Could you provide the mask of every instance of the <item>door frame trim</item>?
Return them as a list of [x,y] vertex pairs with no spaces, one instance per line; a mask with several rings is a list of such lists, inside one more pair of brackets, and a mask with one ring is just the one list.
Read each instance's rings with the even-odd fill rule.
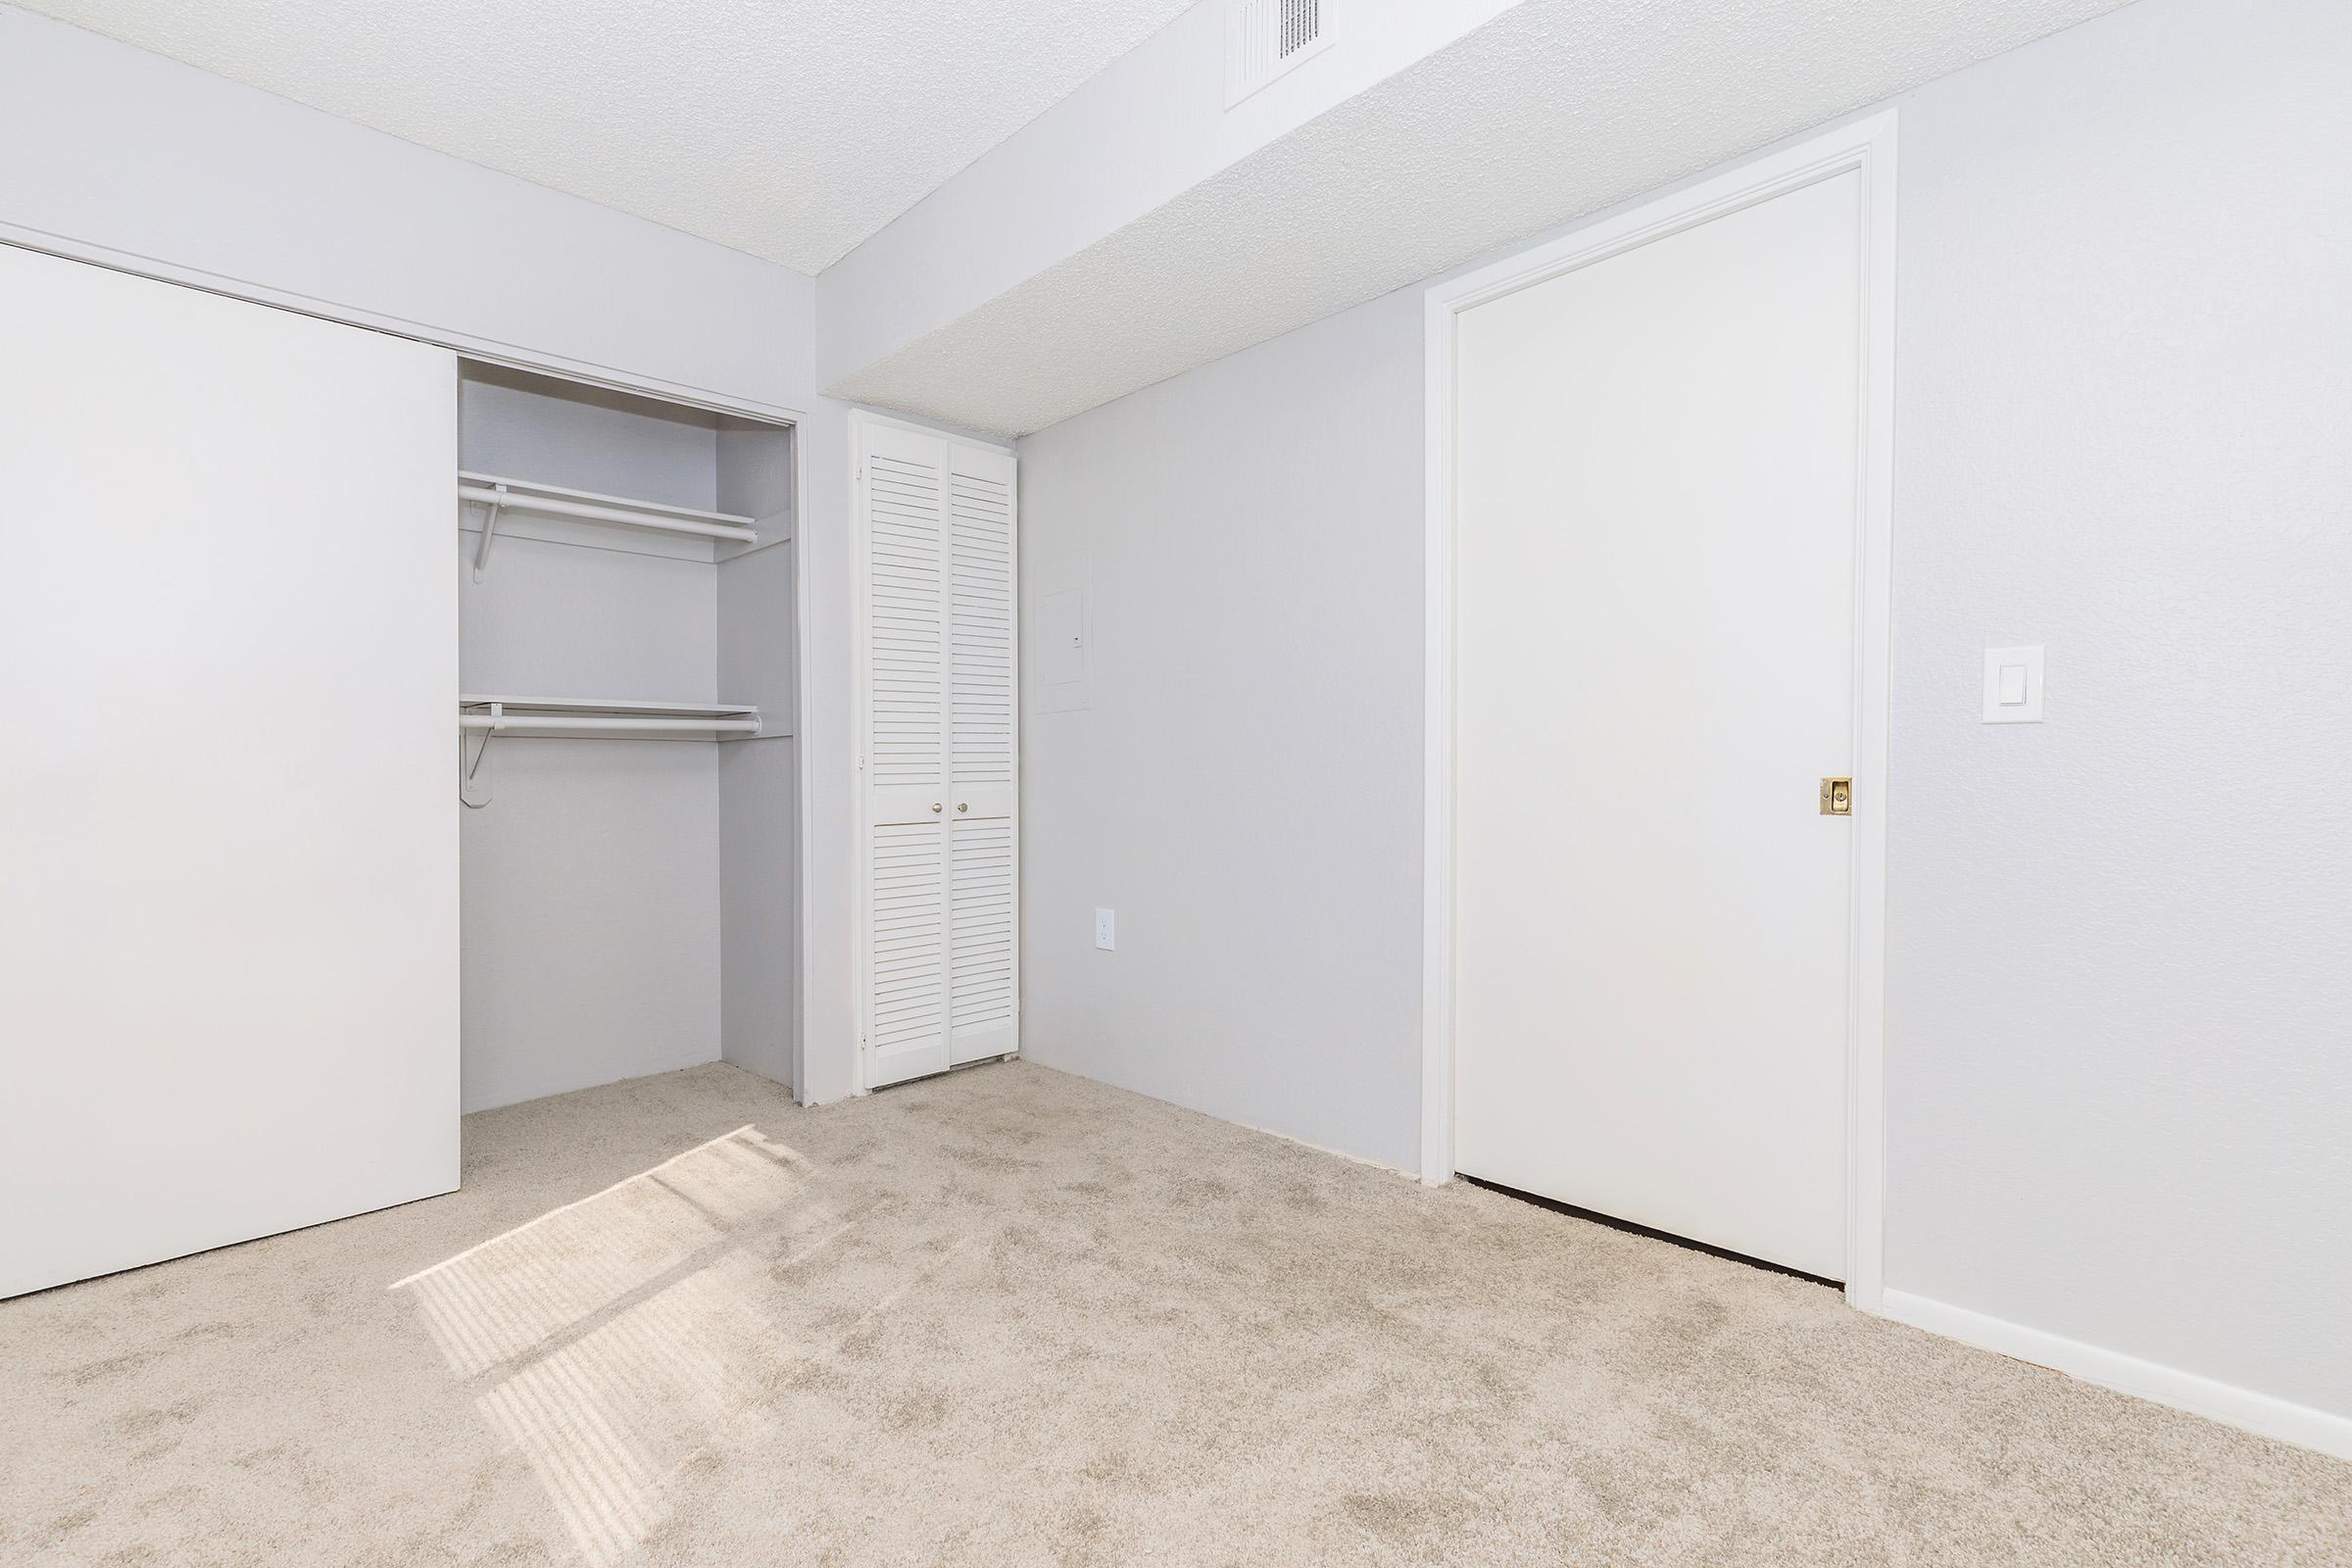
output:
[[1454,828],[1455,363],[1458,318],[1467,310],[1848,171],[1862,174],[1860,288],[1854,717],[1855,836],[1851,874],[1847,1074],[1847,1300],[1865,1310],[1879,1310],[1884,1293],[1885,1129],[1884,1112],[1886,883],[1892,512],[1896,115],[1892,110],[1868,115],[1429,288],[1425,300],[1425,730],[1421,1178],[1438,1186],[1455,1175]]

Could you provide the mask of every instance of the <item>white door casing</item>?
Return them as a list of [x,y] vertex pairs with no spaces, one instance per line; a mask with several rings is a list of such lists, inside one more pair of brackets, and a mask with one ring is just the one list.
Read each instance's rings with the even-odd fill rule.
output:
[[448,482],[456,464],[456,359],[448,351],[0,245],[0,699],[19,730],[0,783],[0,1297],[452,1191],[459,1181],[458,841],[449,762],[458,607],[447,573]]
[[[1881,1290],[1884,834],[1889,539],[1893,117],[1878,115],[1431,290],[1429,297],[1428,760],[1423,1153],[1425,1179],[1447,1180],[1458,1166],[1513,1185],[1539,1185],[1459,1161],[1456,1137],[1481,1139],[1480,1158],[1517,1139],[1505,1161],[1533,1158],[1543,1136],[1573,1141],[1588,1161],[1578,1179],[1675,1170],[1594,1110],[1611,1096],[1655,1099],[1676,1086],[1672,1063],[1645,1050],[1617,1047],[1572,1072],[1553,1064],[1556,1094],[1570,1083],[1599,1096],[1552,1126],[1528,1120],[1466,1061],[1466,1031],[1516,1016],[1529,1037],[1538,1020],[1513,1012],[1544,994],[1532,976],[1495,981],[1517,923],[1553,922],[1566,949],[1535,947],[1588,1010],[1574,1038],[1588,1042],[1644,998],[1666,999],[1666,1034],[1768,1009],[1788,1039],[1827,1029],[1832,1049],[1784,1074],[1729,1057],[1725,1082],[1698,1086],[1727,1168],[1770,1152],[1765,1129],[1775,1115],[1796,1115],[1814,1152],[1739,1221],[1808,1205],[1812,1218],[1743,1247],[1676,1213],[1671,1190],[1661,1227],[1845,1279],[1849,1300],[1875,1307]],[[1516,331],[1550,332],[1558,375],[1612,362],[1638,382],[1654,368],[1663,378],[1623,389],[1629,401],[1688,400],[1691,439],[1760,436],[1761,467],[1709,473],[1673,456],[1637,424],[1611,430],[1599,466],[1628,487],[1611,504],[1623,526],[1578,529],[1564,521],[1536,543],[1517,579],[1467,562],[1478,524],[1462,467],[1487,434],[1570,455],[1572,430],[1539,420],[1508,430],[1508,401],[1479,412],[1463,401],[1465,368],[1491,362]],[[1812,533],[1792,554],[1729,535],[1745,557],[1734,570],[1714,556],[1644,604],[1604,587],[1651,577],[1756,505],[1802,516]],[[1491,899],[1505,848],[1520,866],[1576,874],[1596,888],[1631,889],[1632,907],[1574,908],[1575,876],[1554,894],[1555,907]],[[1757,669],[1692,651],[1669,635],[1692,595],[1718,619],[1795,642],[1753,650]],[[1502,727],[1510,710],[1484,689],[1515,659],[1540,662],[1566,650],[1558,699]],[[1798,367],[1806,408],[1755,410],[1720,402],[1773,383],[1747,372],[1795,345],[1817,362],[1825,344],[1841,364]],[[1706,886],[1694,851],[1799,888],[1720,882],[1721,894],[1674,915]],[[1817,776],[1848,770],[1856,782],[1852,820],[1819,819]],[[1779,572],[1802,581],[1812,610],[1756,619]],[[1744,323],[1741,309],[1812,313],[1801,340]],[[1521,460],[1526,482],[1590,490],[1595,475]],[[1743,281],[1723,269],[1744,241],[1780,261]],[[1615,411],[1573,400],[1547,412],[1575,423],[1607,427]],[[1643,288],[1721,286],[1687,315]],[[1661,1217],[1624,1210],[1626,1190],[1564,1197],[1646,1224]],[[1752,362],[1718,388],[1700,368],[1712,349]],[[1807,829],[1851,838],[1798,872]],[[1731,944],[1743,973],[1693,967],[1713,956],[1686,944]],[[1766,802],[1746,775],[1756,766],[1792,774]],[[1469,775],[1489,749],[1521,770]],[[1824,436],[1821,396],[1836,395],[1843,425]],[[1798,861],[1745,851],[1759,830]],[[1757,912],[1785,899],[1789,931],[1775,931]],[[1745,705],[1710,715],[1702,707],[1745,686]],[[1681,535],[1659,538],[1660,516],[1682,519]],[[1639,454],[1648,480],[1616,461]]]
[[1017,513],[1015,459],[1004,451],[860,414],[856,450],[859,552],[859,745],[865,804],[858,965],[865,1087],[877,1087],[1017,1051],[1017,760],[1014,581]]

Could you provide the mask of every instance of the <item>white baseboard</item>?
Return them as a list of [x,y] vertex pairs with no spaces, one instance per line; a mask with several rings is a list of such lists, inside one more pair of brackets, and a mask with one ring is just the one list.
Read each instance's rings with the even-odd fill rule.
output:
[[1897,1290],[1885,1290],[1878,1308],[1880,1315],[2104,1387],[2337,1457],[2352,1459],[2352,1416],[2338,1415]]
[[1277,1130],[1249,1123],[1237,1122],[1233,1124],[1319,1153],[1342,1159],[1385,1173],[1405,1175],[1417,1181],[1421,1179],[1418,1173],[1380,1160],[1316,1144]]

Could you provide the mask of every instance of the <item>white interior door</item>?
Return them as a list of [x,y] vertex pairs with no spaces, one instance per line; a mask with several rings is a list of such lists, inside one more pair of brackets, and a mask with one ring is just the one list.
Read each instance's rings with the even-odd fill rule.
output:
[[1007,454],[879,421],[866,421],[859,436],[858,478],[864,539],[866,869],[862,986],[868,1084],[877,1087],[1017,1050],[1017,834],[1013,565],[1016,532],[1016,465]]
[[1456,1168],[1493,1181],[1833,1279],[1846,1271],[1845,1113],[1853,820],[1819,814],[1821,780],[1854,771],[1861,174],[1848,172],[1655,240],[1464,312],[1457,340],[1456,858]]
[[0,803],[0,1297],[451,1191],[459,1176],[457,868],[450,706],[457,688],[456,603],[448,575],[448,494],[457,457],[454,356],[408,342],[0,245],[0,701],[11,726]]

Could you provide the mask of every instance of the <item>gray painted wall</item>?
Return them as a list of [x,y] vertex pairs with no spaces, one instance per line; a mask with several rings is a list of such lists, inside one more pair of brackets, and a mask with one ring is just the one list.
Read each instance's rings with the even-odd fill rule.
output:
[[[1889,1286],[2333,1411],[2352,1413],[2344,1325],[2352,1263],[2352,10],[2330,0],[2143,0],[2140,5],[1922,90],[1903,106],[1889,949]],[[1983,647],[2047,644],[2047,723],[1984,727],[1976,712]]]
[[[1422,462],[1420,300],[1399,292],[1070,419],[1022,443],[1023,741],[1023,1053],[1035,1059],[1389,1165],[1416,1162],[1419,1063]],[[1091,708],[1041,711],[1040,598],[1083,576],[1088,588]],[[1117,910],[1118,950],[1093,948],[1093,909]]]
[[[2352,410],[2352,12],[2325,0],[2148,0],[1963,73],[1903,98],[1889,1004],[1889,1286],[2304,1403],[2352,1413],[2339,1318],[2352,1287],[2342,1217],[2352,1206],[2352,687],[2351,539]],[[1422,424],[1419,292],[1407,290],[1088,413],[1023,443],[1024,578],[1033,674],[1040,589],[1091,575],[1091,709],[1024,712],[1025,1038],[1034,1058],[1385,1163],[1413,1165],[1417,1142]],[[2048,645],[2048,723],[1986,728],[1977,710],[1983,646]],[[1091,908],[1119,909],[1119,952],[1092,950]]]
[[464,813],[461,850],[462,1102],[466,1112],[720,1058],[719,748],[707,742],[593,741],[503,737],[493,743],[491,806]]
[[762,713],[761,735],[719,745],[722,980],[722,1058],[782,1082],[792,1082],[798,1044],[800,822],[797,631],[794,572],[797,550],[792,433],[723,422],[718,435],[718,509],[757,517],[763,537],[759,547],[722,558],[717,567],[717,677],[722,701],[757,703]]

